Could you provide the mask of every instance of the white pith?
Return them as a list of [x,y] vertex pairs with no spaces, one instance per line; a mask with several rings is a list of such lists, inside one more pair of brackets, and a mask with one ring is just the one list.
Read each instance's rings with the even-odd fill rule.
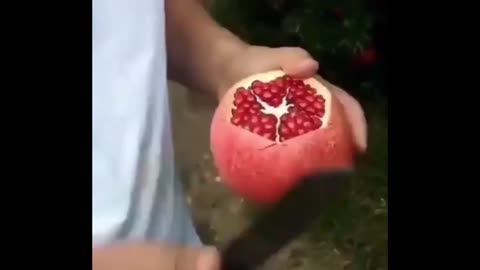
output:
[[[274,107],[269,105],[261,100],[258,96],[253,93],[256,97],[256,101],[260,103],[260,104],[265,108],[260,111],[266,114],[274,114],[277,119],[275,132],[278,134],[279,127],[281,123],[280,118],[283,115],[288,112],[288,108],[294,106],[292,105],[287,105],[287,99],[286,94],[284,98],[283,96],[282,102],[278,107]],[[276,141],[279,142],[279,137],[281,136],[276,136]],[[288,89],[287,92],[288,94]]]
[[[308,79],[304,79],[304,84],[310,84],[317,94],[320,94],[325,100],[325,111],[324,116],[320,118],[322,121],[322,126],[318,129],[324,129],[328,127],[330,122],[331,110],[331,94],[329,90],[319,81],[314,78],[310,78]],[[243,87],[247,89],[251,86],[252,82],[256,80],[263,82],[269,82],[286,74],[282,71],[276,70],[254,75],[253,75],[242,80],[236,83],[232,88],[236,91],[239,87]],[[294,105],[287,105],[286,96],[284,97],[280,106],[276,107],[271,106],[264,102],[252,91],[252,93],[256,98],[256,100],[265,108],[261,110],[263,113],[272,114],[277,118],[277,124],[276,129],[277,137],[276,141],[279,142],[279,133],[280,117],[284,114],[288,112],[288,108]],[[229,120],[232,116],[232,113],[229,111],[230,115]]]

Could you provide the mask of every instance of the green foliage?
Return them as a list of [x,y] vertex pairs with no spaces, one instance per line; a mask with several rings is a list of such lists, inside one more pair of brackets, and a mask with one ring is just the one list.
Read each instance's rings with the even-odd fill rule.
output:
[[374,269],[387,269],[388,225],[388,149],[387,122],[384,116],[384,112],[378,109],[378,106],[367,106],[366,110],[370,116],[369,121],[369,149],[366,155],[360,158],[356,175],[352,180],[351,194],[338,204],[331,207],[327,213],[321,218],[310,233],[311,240],[317,242],[331,241],[342,253],[351,255],[351,269],[359,269],[363,270]]
[[372,39],[373,17],[365,1],[350,0],[216,0],[212,6],[212,13],[221,24],[252,44],[268,46],[300,46],[307,50],[321,65],[321,74],[329,80],[354,92],[360,94],[377,95],[379,84],[375,67],[370,67],[366,70],[359,70],[352,65],[353,59],[366,49],[372,47]]

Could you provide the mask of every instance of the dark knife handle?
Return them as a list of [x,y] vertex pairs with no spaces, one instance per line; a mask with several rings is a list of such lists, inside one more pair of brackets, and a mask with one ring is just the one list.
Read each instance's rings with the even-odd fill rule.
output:
[[252,270],[257,269],[265,263],[269,258],[294,239],[306,231],[311,223],[317,219],[323,212],[322,210],[332,202],[332,199],[338,198],[339,193],[345,191],[345,187],[351,174],[351,171],[336,171],[307,177],[302,181],[278,203],[264,212],[252,225],[226,246],[222,253],[222,270]]

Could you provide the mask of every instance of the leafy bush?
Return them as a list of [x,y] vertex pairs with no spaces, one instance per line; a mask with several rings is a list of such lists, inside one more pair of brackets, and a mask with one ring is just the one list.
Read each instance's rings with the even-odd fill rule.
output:
[[[366,1],[350,0],[214,0],[212,6],[212,13],[220,23],[244,39],[254,44],[268,46],[300,46],[307,50],[321,64],[320,74],[336,84],[348,89],[352,94],[365,98],[373,98],[384,97],[386,93],[385,89],[381,84],[384,76],[383,71],[385,67],[382,57],[378,60],[383,51],[378,48],[373,32],[376,26],[384,18],[374,15],[376,14]],[[375,7],[381,7],[377,3]]]

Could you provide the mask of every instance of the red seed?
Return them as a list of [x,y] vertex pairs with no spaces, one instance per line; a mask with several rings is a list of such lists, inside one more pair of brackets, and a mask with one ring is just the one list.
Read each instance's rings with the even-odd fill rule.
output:
[[320,103],[318,102],[315,102],[314,104],[313,102],[313,106],[317,109],[321,109],[325,107]]
[[280,99],[275,97],[275,98],[272,99],[270,103],[271,103],[272,106],[276,107],[280,105],[281,104],[281,100]]
[[263,92],[262,95],[262,97],[266,99],[270,99],[272,96],[272,94],[268,92]]
[[292,81],[292,84],[297,86],[304,85],[303,81],[301,80],[296,80],[296,79]]
[[295,123],[292,121],[288,121],[287,124],[288,128],[292,130],[295,129]]
[[304,121],[306,122],[303,122],[303,127],[307,129],[310,129],[312,127],[312,123],[308,121]]
[[245,100],[242,99],[244,98],[240,96],[234,100],[234,105],[238,106],[239,105]]
[[252,107],[254,109],[258,110],[262,109],[262,106],[259,104],[255,103]]
[[305,109],[306,111],[312,113],[312,114],[315,113],[315,109],[311,108],[313,107],[309,107]]
[[234,117],[233,119],[232,117],[232,122],[235,126],[236,125],[240,124],[241,120],[241,118],[239,117]]
[[253,87],[262,85],[262,82],[261,82],[257,80],[256,80],[252,82],[251,86],[253,86]]
[[323,122],[319,119],[321,118],[314,117],[312,118],[313,122],[313,126],[314,128],[318,128],[321,127],[322,123]]
[[285,85],[284,81],[282,79],[279,79],[275,80],[275,85],[279,87],[283,88]]
[[303,123],[303,119],[300,117],[299,116],[296,120],[296,124],[299,125],[301,125]]

